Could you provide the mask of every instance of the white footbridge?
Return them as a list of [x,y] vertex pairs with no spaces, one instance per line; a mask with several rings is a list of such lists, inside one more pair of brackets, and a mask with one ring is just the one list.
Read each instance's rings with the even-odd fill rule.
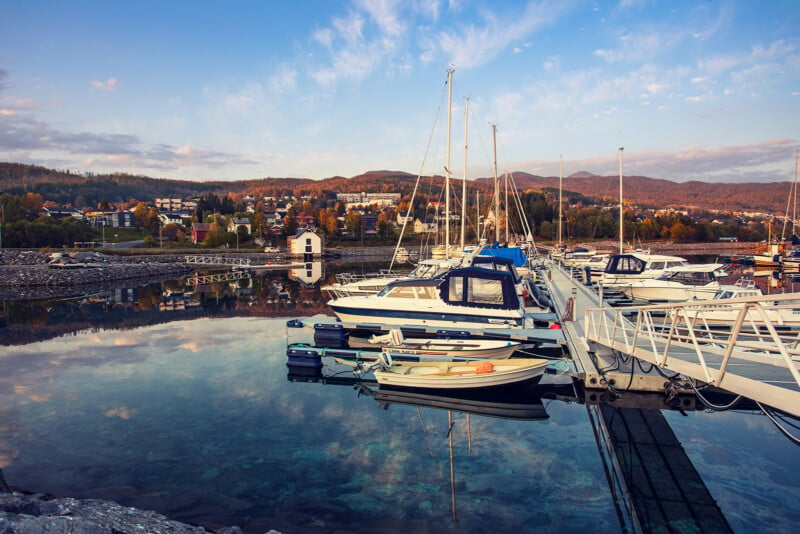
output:
[[[612,308],[604,306],[592,290],[554,266],[549,273],[548,287],[557,310],[568,319],[563,322],[567,342],[576,361],[577,373],[587,388],[602,388],[610,386],[620,389],[643,390],[663,390],[669,378],[680,375],[691,383],[708,384],[800,417],[800,330],[785,324],[780,317],[800,312],[800,293],[761,296],[757,299],[730,299],[723,304],[691,300],[684,303]],[[723,322],[716,319],[724,306],[735,312]]]

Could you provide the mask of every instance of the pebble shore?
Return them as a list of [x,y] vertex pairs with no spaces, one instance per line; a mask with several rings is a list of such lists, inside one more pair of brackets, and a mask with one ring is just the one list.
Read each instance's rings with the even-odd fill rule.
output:
[[58,256],[40,252],[6,251],[0,252],[0,300],[33,299],[70,296],[130,286],[131,282],[142,284],[180,277],[193,272],[196,267],[183,262],[183,256],[175,255],[141,256],[116,256],[97,253],[77,253]]

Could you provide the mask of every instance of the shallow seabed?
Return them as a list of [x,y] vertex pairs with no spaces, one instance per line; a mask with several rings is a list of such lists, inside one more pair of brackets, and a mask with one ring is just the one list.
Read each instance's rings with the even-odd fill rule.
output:
[[[285,327],[286,319],[230,318],[180,321],[129,330],[100,330],[20,346],[3,347],[0,356],[0,465],[8,484],[32,491],[79,498],[103,498],[165,514],[171,518],[204,526],[239,525],[247,532],[281,531],[426,532],[619,532],[621,528],[585,405],[551,399],[542,401],[548,418],[537,420],[511,420],[452,412],[452,465],[447,410],[396,404],[382,405],[371,395],[377,387],[287,380],[286,345],[298,335]],[[792,532],[800,518],[796,505],[800,496],[800,449],[790,444],[765,417],[748,413],[666,412],[666,417],[734,531]],[[342,370],[331,366],[326,375]]]

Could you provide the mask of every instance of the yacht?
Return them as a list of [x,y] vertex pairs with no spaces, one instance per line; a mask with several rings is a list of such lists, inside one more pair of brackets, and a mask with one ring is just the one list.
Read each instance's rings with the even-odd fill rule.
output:
[[721,288],[719,280],[726,275],[723,264],[711,263],[676,267],[668,269],[661,275],[652,279],[644,279],[631,282],[628,286],[621,286],[620,289],[630,298],[650,301],[669,302],[674,302],[690,300],[705,300],[714,298]]
[[660,255],[643,252],[632,252],[628,253],[616,254],[610,256],[608,263],[603,274],[600,278],[599,283],[608,288],[620,288],[638,280],[655,278],[663,274],[666,270],[690,265],[687,259],[678,256]]
[[324,286],[320,289],[335,297],[362,295],[373,295],[385,288],[387,284],[401,279],[422,278],[431,278],[442,274],[462,264],[463,258],[453,258],[449,259],[431,259],[421,260],[413,270],[407,273],[393,273],[383,272],[373,275],[346,273],[337,274],[335,283]]
[[519,278],[511,265],[508,271],[475,266],[456,268],[434,278],[421,278],[398,280],[390,283],[381,291],[374,295],[337,297],[327,303],[341,322],[376,323],[387,325],[413,325],[458,328],[502,327],[519,328],[531,326],[527,324],[528,313],[546,313],[550,310],[540,306],[525,307],[525,296],[520,294],[520,288],[528,282]]

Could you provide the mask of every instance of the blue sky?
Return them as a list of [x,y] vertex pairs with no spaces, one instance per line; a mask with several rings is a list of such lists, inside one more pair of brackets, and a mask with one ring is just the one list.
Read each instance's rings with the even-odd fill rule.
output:
[[624,173],[681,181],[791,181],[800,119],[800,3],[796,0],[742,1],[472,1],[468,0],[240,1],[70,1],[6,0],[0,3],[0,159],[84,172],[120,172],[189,180],[228,180],[273,177],[327,178],[383,169],[442,174],[445,163],[445,103],[441,103],[448,67],[454,68],[450,168],[457,178],[464,172],[464,101],[469,96],[468,178],[492,176],[492,123],[497,127],[497,170],[557,176],[562,154],[564,176],[580,171],[618,174],[618,147],[623,146]]

